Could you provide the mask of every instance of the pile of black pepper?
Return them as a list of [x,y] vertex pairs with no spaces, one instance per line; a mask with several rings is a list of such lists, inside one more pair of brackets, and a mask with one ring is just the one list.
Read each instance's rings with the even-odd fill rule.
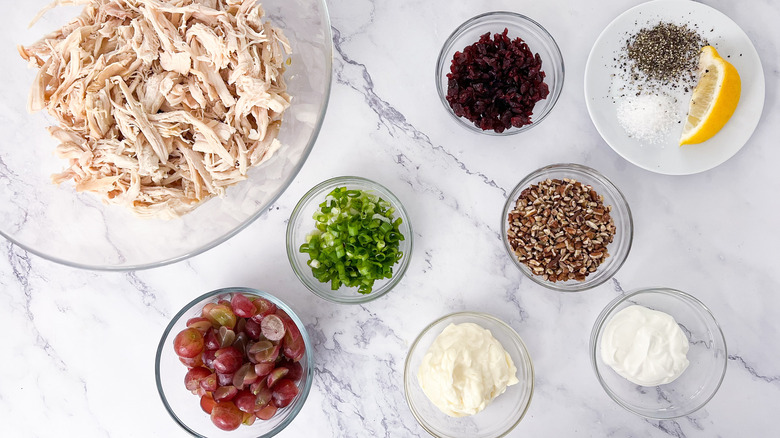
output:
[[694,30],[685,25],[681,25],[665,22],[661,22],[650,28],[643,28],[627,40],[625,50],[631,65],[633,79],[638,81],[643,74],[647,79],[664,83],[670,83],[692,79],[697,66],[700,49],[708,43]]

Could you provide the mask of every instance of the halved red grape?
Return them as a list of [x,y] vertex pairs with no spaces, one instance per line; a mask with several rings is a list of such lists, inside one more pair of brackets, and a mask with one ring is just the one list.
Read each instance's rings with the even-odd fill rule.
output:
[[217,372],[216,375],[217,375],[217,379],[219,386],[225,386],[232,385],[232,383],[234,375],[233,373],[226,374]]
[[200,380],[200,385],[202,389],[206,391],[211,392],[215,391],[218,387],[218,381],[216,373],[212,373]]
[[208,314],[207,318],[211,320],[216,321],[219,325],[224,326],[232,330],[234,328],[237,321],[236,316],[228,304],[218,304],[211,308]]
[[207,319],[202,317],[195,317],[188,320],[186,324],[188,328],[193,328],[204,334],[209,330],[212,326],[211,322]]
[[213,369],[213,363],[216,357],[216,350],[206,350],[202,355],[202,359],[203,365],[211,369]]
[[250,346],[247,350],[247,354],[253,356],[256,362],[262,363],[269,362],[275,362],[279,356],[280,348],[280,344],[275,344],[270,341],[266,340],[257,342]]
[[243,364],[243,353],[233,346],[222,348],[216,351],[215,355],[215,359],[213,363],[214,369],[219,373],[227,374],[236,372]]
[[224,401],[228,401],[233,399],[238,393],[238,389],[231,385],[227,386],[221,386],[211,394],[216,402]]
[[258,385],[256,389],[256,395],[255,402],[256,410],[261,409],[266,406],[271,402],[272,398],[272,390],[265,385],[265,380],[262,380],[263,383]]
[[211,421],[219,428],[226,431],[236,430],[241,424],[243,420],[243,413],[231,402],[218,402],[213,408],[211,414]]
[[189,368],[192,368],[201,366],[204,364],[202,355],[198,355],[192,358],[180,357],[179,358],[180,362]]
[[246,333],[241,332],[237,334],[234,341],[232,345],[244,354],[246,354],[246,347],[249,341],[249,339]]
[[206,350],[216,350],[220,348],[220,343],[216,335],[217,330],[213,328],[207,331],[204,337],[204,343]]
[[193,328],[186,328],[177,335],[174,340],[174,349],[177,355],[181,357],[190,358],[196,357],[198,355],[204,350],[204,339],[202,334],[197,330]]
[[284,367],[276,367],[267,377],[267,385],[269,388],[273,388],[275,384],[289,373],[288,369]]
[[257,418],[255,414],[253,413],[244,413],[242,424],[249,426],[253,425]]
[[263,408],[258,411],[255,415],[262,420],[268,420],[272,418],[277,412],[278,408],[272,404],[268,404]]
[[244,387],[256,382],[259,379],[254,370],[254,365],[250,363],[245,363],[234,375],[233,381],[233,385],[239,389],[243,389]]
[[261,325],[262,334],[269,340],[275,342],[282,340],[285,334],[285,325],[281,318],[274,314],[273,315],[269,315],[263,318]]
[[237,316],[245,318],[250,318],[254,316],[258,313],[258,309],[256,308],[255,304],[244,295],[240,293],[233,294],[231,302],[233,311]]
[[216,339],[218,340],[220,348],[231,346],[235,340],[236,336],[234,331],[222,325],[216,332]]
[[255,374],[260,377],[266,376],[272,372],[276,366],[276,362],[261,362],[263,363],[258,363],[254,365]]
[[256,396],[246,389],[241,391],[234,397],[233,401],[236,406],[243,412],[250,413],[254,413],[258,409],[255,404]]
[[294,381],[298,381],[302,376],[303,372],[303,368],[300,362],[293,362],[287,359],[284,359],[278,363],[278,366],[287,368],[289,371],[286,378],[290,379]]
[[255,340],[259,340],[262,334],[261,328],[261,324],[250,319],[249,318],[246,322],[244,329],[245,333],[249,336],[250,339]]
[[[294,362],[301,360],[305,353],[305,345],[302,337],[296,337],[286,335],[282,342],[284,355],[289,359]],[[290,330],[286,331],[289,335]]]
[[263,298],[258,297],[254,300],[254,304],[257,310],[257,314],[251,319],[259,323],[264,317],[268,315],[273,314],[277,311],[277,306],[268,300]]
[[213,399],[212,395],[207,393],[208,394],[202,395],[200,401],[200,405],[204,412],[208,413],[206,414],[211,414],[212,411],[214,406],[216,405],[216,401]]
[[274,406],[281,408],[288,406],[292,402],[299,392],[297,385],[291,379],[282,379],[278,381],[273,389],[272,400]]
[[201,380],[207,377],[212,374],[210,370],[202,367],[196,367],[189,370],[185,376],[184,382],[187,389],[193,392],[197,392],[201,387]]

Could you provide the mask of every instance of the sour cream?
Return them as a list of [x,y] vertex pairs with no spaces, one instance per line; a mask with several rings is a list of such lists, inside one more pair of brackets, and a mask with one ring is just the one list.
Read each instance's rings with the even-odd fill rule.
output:
[[496,397],[505,392],[506,388],[519,382],[516,376],[517,370],[511,358],[498,340],[494,338],[490,331],[474,323],[449,324],[434,341],[424,357],[418,372],[418,382],[426,395],[434,405],[447,415],[454,417],[473,415],[481,411]]
[[687,354],[689,347],[688,339],[672,316],[666,313],[649,309],[638,305],[632,305],[621,310],[606,324],[601,340],[601,359],[619,375],[640,386],[654,386],[670,383],[679,377],[689,365]]

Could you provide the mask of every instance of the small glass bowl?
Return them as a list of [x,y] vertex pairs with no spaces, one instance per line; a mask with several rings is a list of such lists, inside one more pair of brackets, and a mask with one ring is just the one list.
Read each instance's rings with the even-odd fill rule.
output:
[[[633,236],[633,221],[631,211],[625,198],[618,188],[608,179],[597,171],[589,167],[577,164],[568,163],[550,165],[539,169],[526,176],[511,192],[505,204],[502,215],[502,240],[507,251],[516,266],[529,278],[538,284],[557,291],[568,292],[575,292],[587,290],[602,284],[614,275],[624,263],[631,249]],[[515,208],[516,202],[522,191],[529,186],[548,179],[561,179],[568,178],[578,181],[584,185],[590,185],[598,194],[603,196],[604,206],[612,206],[611,216],[614,222],[616,230],[613,240],[607,247],[610,255],[603,263],[598,266],[597,270],[586,277],[584,281],[577,281],[573,280],[553,282],[546,280],[542,277],[534,274],[527,266],[518,260],[507,237],[509,225],[508,218],[511,211]]]
[[[313,346],[303,323],[291,308],[273,295],[256,289],[231,287],[215,290],[202,295],[183,307],[173,318],[164,331],[156,352],[155,365],[155,376],[158,392],[167,411],[180,426],[196,437],[223,438],[268,438],[277,434],[293,421],[304,405],[311,388],[314,372]],[[209,415],[202,410],[199,398],[186,389],[184,383],[187,367],[181,363],[173,348],[173,340],[179,332],[186,328],[186,323],[190,318],[201,316],[201,310],[208,303],[214,303],[224,298],[229,300],[230,295],[240,292],[248,296],[257,296],[267,299],[286,312],[298,327],[306,347],[304,356],[300,361],[304,373],[298,383],[299,393],[290,405],[279,410],[272,419],[265,421],[257,419],[252,426],[241,425],[238,429],[231,431],[224,431],[217,428],[212,422]]]
[[[716,320],[708,308],[693,296],[677,290],[664,288],[652,288],[637,291],[615,299],[606,306],[597,319],[590,338],[590,357],[593,368],[602,387],[614,401],[627,410],[644,417],[661,420],[686,416],[701,408],[715,395],[723,380],[727,365],[727,351],[724,336]],[[653,387],[639,386],[623,378],[602,361],[600,352],[602,331],[605,325],[619,310],[635,304],[666,313],[674,317],[689,340],[689,350],[687,355],[690,365],[674,382]]]
[[[520,14],[504,11],[497,11],[478,15],[461,24],[446,40],[440,52],[436,67],[436,84],[439,97],[446,110],[458,123],[472,131],[490,135],[511,135],[526,131],[539,124],[553,109],[562,91],[564,82],[564,61],[559,47],[549,32],[538,23],[530,18]],[[500,133],[490,130],[483,130],[467,119],[456,116],[446,99],[448,84],[447,76],[455,53],[477,42],[482,35],[488,33],[501,33],[505,28],[508,29],[508,38],[513,39],[519,37],[526,42],[532,53],[538,53],[542,61],[542,71],[546,73],[545,81],[549,89],[549,95],[535,104],[532,118],[532,123],[519,128],[513,127]]]
[[[352,176],[341,176],[324,181],[307,192],[294,208],[288,223],[286,235],[286,244],[289,261],[295,273],[303,284],[317,296],[330,301],[343,304],[360,304],[379,298],[396,286],[403,276],[409,264],[413,245],[413,229],[406,211],[398,198],[386,188],[375,182],[364,178]],[[403,219],[399,228],[405,239],[400,242],[400,250],[403,254],[401,260],[393,266],[393,276],[389,279],[377,280],[370,294],[361,294],[356,287],[341,286],[338,290],[332,290],[330,282],[322,283],[314,277],[308,264],[309,254],[299,252],[300,246],[306,242],[307,235],[316,229],[313,215],[324,201],[327,194],[337,187],[360,190],[380,197],[391,204],[394,210],[394,217]]]
[[[412,413],[418,422],[427,432],[436,437],[447,438],[493,438],[505,436],[520,423],[530,405],[534,387],[534,371],[531,359],[526,347],[517,332],[504,322],[488,314],[472,312],[460,312],[445,316],[433,322],[423,330],[411,346],[405,363],[404,374],[404,388],[406,400]],[[474,415],[457,418],[446,415],[429,400],[418,383],[417,374],[423,358],[435,339],[448,325],[463,323],[474,323],[490,331],[508,353],[516,366],[519,383],[508,387],[505,392],[497,397],[482,411]]]

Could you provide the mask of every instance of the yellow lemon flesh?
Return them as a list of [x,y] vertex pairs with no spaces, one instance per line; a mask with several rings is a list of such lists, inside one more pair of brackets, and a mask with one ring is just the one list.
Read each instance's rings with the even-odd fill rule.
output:
[[741,91],[741,82],[739,74],[732,64],[723,59],[712,46],[707,46],[702,49],[699,60],[699,79],[691,98],[687,118],[680,141],[680,145],[701,143],[709,139],[719,132],[732,116],[739,102]]

